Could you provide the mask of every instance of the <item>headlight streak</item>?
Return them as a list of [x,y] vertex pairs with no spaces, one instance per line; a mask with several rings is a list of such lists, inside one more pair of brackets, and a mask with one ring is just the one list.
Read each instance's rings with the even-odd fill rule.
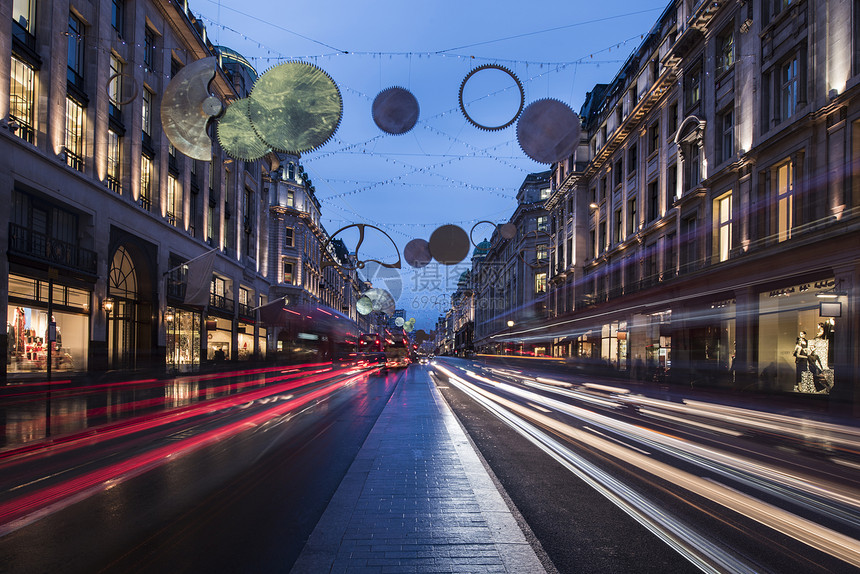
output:
[[[227,421],[219,427],[197,433],[181,440],[154,447],[149,450],[112,464],[91,471],[0,504],[0,537],[4,536],[55,512],[115,485],[153,469],[168,460],[180,457],[263,424],[272,417],[278,417],[315,401],[328,398],[332,393],[366,375],[355,375],[348,378],[334,381],[291,400],[260,408],[257,412],[250,412],[241,419],[231,422]],[[230,397],[238,407],[240,397]]]
[[654,504],[635,490],[572,451],[541,430],[498,405],[484,396],[486,392],[459,378],[442,366],[436,367],[448,376],[449,383],[454,385],[515,430],[575,475],[704,572],[716,574],[728,571],[753,574],[755,570],[732,555],[729,550],[720,547],[701,535],[697,531]]
[[730,435],[737,437],[743,436],[743,433],[706,424],[683,418],[670,415],[655,410],[639,408],[639,412],[645,415],[693,426],[717,433]]
[[[730,491],[699,477],[600,438],[540,413],[534,412],[516,403],[493,394],[454,376],[449,370],[439,367],[463,388],[465,384],[487,398],[546,427],[551,428],[572,439],[581,442],[643,470],[709,499],[813,547],[826,552],[855,566],[860,566],[860,541],[820,525],[748,495]],[[759,476],[763,475],[774,481],[778,478],[800,489],[807,489],[827,498],[857,506],[860,499],[856,490],[842,489],[837,485],[821,486],[816,482],[792,475],[779,469],[762,465],[671,437],[659,435],[644,428],[614,420],[587,410],[566,405],[565,411],[579,418],[588,419],[602,427],[643,439],[649,444],[665,452],[668,444],[685,454],[690,450],[705,460],[719,461],[732,469],[735,464]],[[557,402],[521,389],[518,394],[553,408]],[[496,387],[504,387],[497,382]]]

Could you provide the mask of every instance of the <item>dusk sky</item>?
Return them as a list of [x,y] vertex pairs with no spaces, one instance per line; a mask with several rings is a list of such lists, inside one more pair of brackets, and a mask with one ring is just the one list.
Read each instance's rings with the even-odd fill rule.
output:
[[[302,161],[322,205],[323,223],[330,235],[353,222],[374,225],[388,232],[400,251],[413,238],[427,239],[440,225],[457,224],[468,233],[478,221],[505,222],[515,209],[515,194],[526,175],[550,168],[528,158],[517,143],[516,124],[498,131],[483,131],[468,123],[458,106],[460,84],[471,70],[483,64],[500,64],[515,74],[524,85],[525,105],[545,97],[560,100],[578,112],[587,93],[597,83],[609,83],[665,8],[665,4],[612,0],[600,2],[454,2],[447,0],[428,2],[379,1],[368,3],[333,0],[285,4],[264,0],[194,0],[190,7],[205,22],[211,41],[233,48],[250,60],[260,74],[283,61],[298,60],[313,63],[327,72],[340,88],[344,104],[342,122],[332,138],[319,149],[303,154]],[[416,329],[433,330],[437,316],[447,308],[459,275],[469,267],[469,259],[456,266],[429,265],[416,271],[404,259],[399,282],[376,280],[374,286],[390,289],[407,317],[416,317]],[[499,126],[517,112],[520,98],[515,84],[502,72],[491,70],[476,73],[463,89],[467,110],[480,123]],[[416,126],[404,135],[388,135],[376,126],[370,110],[377,93],[392,86],[408,89],[417,99],[421,112]],[[369,231],[358,257],[394,263],[398,255],[385,237]],[[485,223],[474,228],[475,243],[489,237],[493,227]],[[354,245],[357,235],[353,229],[338,236]]]

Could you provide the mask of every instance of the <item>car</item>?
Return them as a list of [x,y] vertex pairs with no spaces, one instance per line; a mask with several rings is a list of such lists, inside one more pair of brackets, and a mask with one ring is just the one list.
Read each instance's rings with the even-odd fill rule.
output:
[[429,358],[426,356],[423,355],[419,357],[418,362],[420,364],[428,364],[429,362]]

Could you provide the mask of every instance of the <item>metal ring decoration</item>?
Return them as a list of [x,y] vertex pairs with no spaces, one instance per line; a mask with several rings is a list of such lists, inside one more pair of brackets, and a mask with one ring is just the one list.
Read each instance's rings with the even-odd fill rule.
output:
[[[119,107],[130,104],[136,99],[139,93],[139,87],[137,81],[132,74],[126,73],[115,73],[108,77],[106,84],[106,88],[108,96],[109,102]],[[110,95],[110,86],[112,81],[118,77],[126,77],[131,78],[133,87],[132,91],[133,95],[128,99],[121,101],[115,101]]]
[[[503,66],[495,64],[483,64],[470,71],[461,82],[458,99],[460,109],[467,121],[477,128],[488,131],[496,131],[501,130],[511,125],[517,120],[524,108],[525,97],[523,85],[517,76],[510,70]],[[520,92],[520,102],[518,110],[509,121],[501,125],[495,126],[486,126],[477,122],[470,116],[466,110],[463,99],[463,94],[465,86],[469,79],[477,73],[487,69],[493,69],[501,71],[506,74],[514,81]]]
[[486,223],[491,225],[495,227],[498,227],[498,225],[492,222],[486,220],[482,220],[474,224],[469,233],[469,237],[472,244],[476,249],[478,246],[474,241],[474,240],[472,236],[473,233],[475,228],[479,225],[483,223]]
[[323,269],[329,266],[335,266],[347,271],[351,271],[364,268],[367,263],[373,262],[378,264],[382,267],[389,268],[400,269],[402,258],[398,247],[391,237],[385,232],[374,225],[357,223],[345,226],[339,229],[330,236],[323,246],[323,251],[327,251],[327,248],[338,234],[347,229],[355,227],[359,228],[359,240],[355,247],[356,256],[364,240],[365,228],[369,227],[377,230],[385,236],[393,245],[398,255],[398,260],[394,263],[384,263],[378,260],[373,259],[363,260],[357,260],[354,266],[348,266],[342,265],[336,262],[322,261],[320,268]]
[[[540,263],[534,264],[526,260],[523,254],[525,252],[525,248],[523,248],[518,251],[518,255],[521,260],[527,265],[528,265],[533,269],[539,269],[545,267],[550,263],[548,258],[544,263]],[[552,237],[547,231],[531,230],[524,235],[523,239],[529,238],[529,235],[534,234],[537,241],[543,234],[550,239]]]

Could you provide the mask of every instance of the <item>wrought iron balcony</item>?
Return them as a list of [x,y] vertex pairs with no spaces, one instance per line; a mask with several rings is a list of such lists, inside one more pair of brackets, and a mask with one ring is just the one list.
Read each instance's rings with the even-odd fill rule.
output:
[[216,309],[223,311],[232,313],[234,309],[234,301],[224,296],[215,294],[216,293],[210,293],[210,306]]
[[45,235],[14,223],[9,223],[9,253],[45,262],[51,265],[95,275],[97,271],[97,256],[96,252]]

